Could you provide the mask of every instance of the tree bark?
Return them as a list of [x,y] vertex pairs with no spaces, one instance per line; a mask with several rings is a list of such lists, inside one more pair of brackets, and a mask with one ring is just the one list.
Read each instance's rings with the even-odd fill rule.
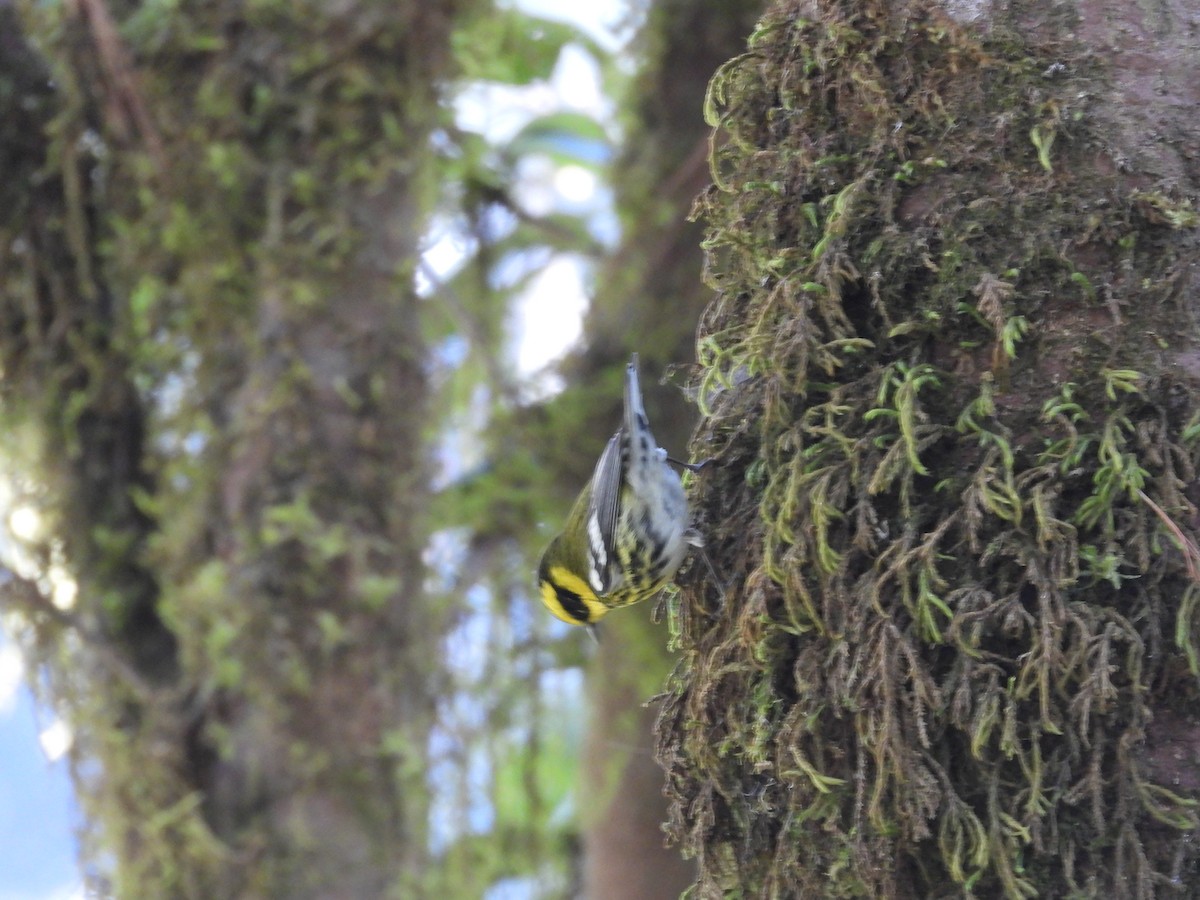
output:
[[[588,351],[578,363],[582,384],[596,383],[596,371],[623,367],[631,350],[640,354],[650,417],[657,439],[674,454],[681,453],[694,422],[694,405],[679,391],[657,386],[674,368],[692,364],[693,324],[710,295],[702,280],[701,226],[687,220],[695,197],[707,182],[706,133],[701,114],[706,84],[718,65],[742,47],[763,4],[758,0],[714,6],[692,0],[669,0],[652,5],[637,43],[645,56],[628,101],[632,111],[631,130],[613,176],[626,236],[606,267],[585,327]],[[645,702],[659,691],[672,663],[662,622],[654,622],[646,609],[638,609],[605,619],[603,639],[589,671],[589,714],[581,784],[584,838],[584,894],[589,900],[675,898],[694,880],[694,866],[666,843],[662,825],[666,815],[662,771],[653,758],[652,729],[658,708]],[[619,391],[586,400],[596,422],[619,420]]]
[[436,688],[442,615],[421,597],[428,473],[422,431],[426,386],[412,270],[428,200],[429,135],[439,120],[436,85],[449,66],[449,29],[458,5],[311,4],[252,13],[233,3],[167,13],[80,0],[59,11],[36,10],[41,42],[54,59],[54,79],[22,36],[11,4],[0,4],[0,70],[4,211],[0,218],[5,424],[37,436],[33,467],[51,528],[44,559],[58,558],[80,587],[74,610],[58,611],[31,581],[10,580],[6,600],[23,605],[58,702],[75,730],[74,767],[89,826],[87,847],[121,897],[364,897],[419,890],[427,871],[425,756]]
[[1186,4],[869,2],[788,0],[772,7],[745,53],[722,68],[710,89],[717,183],[702,203],[715,299],[700,328],[702,426],[696,444],[717,462],[696,484],[699,524],[729,589],[721,596],[697,575],[681,604],[682,664],[658,726],[659,756],[668,769],[672,832],[700,862],[697,896],[947,897],[1191,896],[1200,891],[1196,839],[1197,568],[1198,287],[1200,166],[1195,15]]

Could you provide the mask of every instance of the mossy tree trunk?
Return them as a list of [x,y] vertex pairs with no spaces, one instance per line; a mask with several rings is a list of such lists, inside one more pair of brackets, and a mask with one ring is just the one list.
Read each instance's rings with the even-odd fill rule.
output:
[[[580,401],[599,430],[592,446],[599,447],[621,415],[618,380],[594,378],[596,371],[621,372],[631,350],[640,353],[650,416],[659,442],[681,455],[694,422],[694,408],[678,390],[658,384],[672,368],[693,362],[694,324],[710,294],[702,281],[701,226],[688,220],[695,196],[707,182],[707,132],[702,117],[704,90],[716,67],[740,50],[764,4],[758,0],[717,5],[691,0],[665,0],[652,4],[635,45],[644,61],[626,100],[629,130],[613,176],[624,234],[621,245],[601,272],[598,292],[586,323],[586,356],[577,361],[577,381],[593,386],[594,396]],[[663,624],[652,620],[650,607],[639,607],[606,619],[588,679],[589,714],[580,787],[584,849],[583,895],[592,900],[675,898],[694,880],[694,867],[664,841],[663,773],[653,758],[654,706],[645,702],[659,691],[672,661]],[[571,491],[588,477],[595,458],[580,451],[581,470],[571,474]]]
[[[428,484],[422,429],[425,390],[412,268],[430,194],[428,137],[438,120],[437,81],[447,70],[450,21],[463,4],[209,4],[167,9],[81,0],[54,8],[0,4],[0,154],[0,288],[6,452],[23,457],[48,535],[36,551],[79,584],[75,606],[64,612],[50,603],[46,581],[7,579],[5,601],[21,605],[54,699],[75,730],[74,761],[94,860],[113,869],[115,894],[130,897],[412,897],[425,873],[427,797],[423,764],[436,689],[440,615],[422,601],[422,516]],[[21,36],[24,23],[50,61],[45,64]]]
[[723,598],[698,571],[676,610],[683,653],[659,727],[659,754],[669,774],[673,833],[700,862],[698,897],[1174,897],[1200,894],[1197,833],[1200,637],[1195,540],[1200,529],[1200,332],[1199,328],[1200,35],[1185,4],[1058,3],[940,4],[925,0],[784,0],[770,9],[749,47],[713,80],[710,111],[719,121],[714,186],[703,201],[715,298],[699,333],[705,421],[692,452],[718,461],[695,481],[694,505],[716,567],[730,584]]

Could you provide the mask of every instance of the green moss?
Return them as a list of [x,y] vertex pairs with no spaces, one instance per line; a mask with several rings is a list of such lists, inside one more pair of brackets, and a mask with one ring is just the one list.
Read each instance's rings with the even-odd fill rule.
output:
[[1103,73],[1066,41],[1031,47],[999,23],[988,39],[967,34],[922,3],[897,16],[888,3],[831,2],[777,5],[756,31],[749,50],[715,75],[705,111],[721,133],[712,155],[715,186],[701,198],[714,299],[699,335],[702,410],[697,455],[716,455],[716,470],[697,479],[693,497],[715,561],[733,586],[719,606],[700,581],[686,588],[675,621],[683,654],[659,728],[674,806],[673,833],[701,860],[700,893],[869,897],[1151,895],[1150,884],[1196,866],[1190,840],[1198,822],[1194,799],[1165,783],[1162,759],[1141,749],[1156,712],[1196,700],[1196,590],[1186,562],[1151,501],[1193,541],[1196,417],[1196,385],[1174,362],[1200,335],[1182,324],[1176,298],[1192,228],[1188,205],[1136,189],[1136,179],[1096,162],[1106,150],[1086,98],[1103,94]]
[[[215,3],[185,10],[175,4],[113,8],[122,62],[138,76],[121,101],[90,28],[101,26],[62,7],[27,8],[20,24],[0,10],[13,46],[31,57],[17,95],[0,72],[0,104],[19,115],[26,138],[0,152],[28,175],[8,184],[0,240],[0,293],[9,327],[1,340],[5,434],[33,432],[29,480],[38,482],[49,535],[40,562],[70,574],[80,587],[74,611],[29,629],[55,703],[73,726],[86,855],[122,897],[317,896],[336,889],[369,897],[403,891],[425,876],[430,672],[445,620],[420,592],[427,473],[418,423],[425,391],[410,267],[437,182],[428,135],[446,114],[438,102],[439,80],[448,73],[448,29],[467,4],[361,10]],[[55,65],[52,77],[22,42],[23,25]],[[417,750],[396,762],[399,730]]]

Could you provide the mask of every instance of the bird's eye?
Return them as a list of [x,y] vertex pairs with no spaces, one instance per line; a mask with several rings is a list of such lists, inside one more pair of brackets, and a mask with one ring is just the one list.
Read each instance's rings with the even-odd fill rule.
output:
[[578,624],[586,624],[589,620],[589,611],[582,599],[577,593],[561,586],[555,585],[555,591],[558,602],[564,613],[572,620]]

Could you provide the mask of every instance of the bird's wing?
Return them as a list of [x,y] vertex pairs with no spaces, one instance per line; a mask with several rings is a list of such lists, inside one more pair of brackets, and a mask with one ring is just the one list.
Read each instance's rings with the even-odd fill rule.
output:
[[622,461],[621,456],[622,432],[618,431],[609,441],[599,459],[594,472],[587,520],[590,567],[589,579],[597,593],[602,595],[616,586],[612,582],[612,573],[619,570],[615,556],[615,547],[622,479]]

